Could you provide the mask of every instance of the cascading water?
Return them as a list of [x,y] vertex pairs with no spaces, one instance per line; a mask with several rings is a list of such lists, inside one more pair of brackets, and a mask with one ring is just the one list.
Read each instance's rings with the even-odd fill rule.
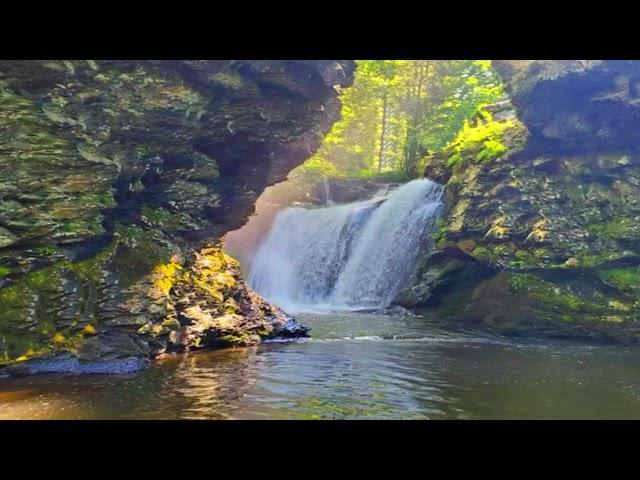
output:
[[330,186],[327,177],[323,177],[322,180],[325,196],[325,205],[329,206],[334,205],[334,203],[331,199]]
[[418,179],[403,185],[384,196],[380,195],[365,201],[323,208],[288,208],[279,212],[267,238],[258,248],[248,278],[250,286],[270,301],[292,312],[331,310],[377,309],[389,306],[414,272],[417,258],[434,228],[442,206],[443,186],[426,179]]

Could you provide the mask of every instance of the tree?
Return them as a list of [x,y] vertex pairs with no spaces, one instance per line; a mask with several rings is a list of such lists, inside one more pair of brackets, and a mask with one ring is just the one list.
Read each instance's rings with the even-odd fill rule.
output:
[[463,60],[360,60],[356,71],[353,86],[341,93],[342,117],[325,138],[320,149],[300,170],[316,174],[320,173],[327,176],[370,176],[390,173],[407,177],[418,175],[420,159],[429,151],[440,149],[454,138],[466,119],[474,115],[482,104],[495,102],[503,92],[500,80],[490,68],[490,61]]

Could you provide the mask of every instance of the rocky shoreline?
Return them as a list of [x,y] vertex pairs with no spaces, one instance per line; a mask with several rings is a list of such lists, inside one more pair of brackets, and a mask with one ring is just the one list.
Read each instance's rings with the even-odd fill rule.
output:
[[145,366],[149,359],[170,351],[254,344],[262,337],[303,334],[304,328],[245,288],[236,266],[215,247],[224,234],[242,225],[253,211],[256,199],[267,186],[284,179],[289,171],[311,155],[340,113],[339,91],[352,81],[354,61],[73,61],[7,61],[0,63],[0,168],[4,173],[0,186],[0,368],[4,371],[128,371]]

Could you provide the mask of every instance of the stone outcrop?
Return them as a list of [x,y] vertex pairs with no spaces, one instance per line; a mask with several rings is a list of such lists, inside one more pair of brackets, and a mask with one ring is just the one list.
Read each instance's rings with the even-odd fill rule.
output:
[[[0,362],[33,359],[45,359],[66,354],[68,369],[100,369],[89,364],[95,360],[145,359],[165,351],[193,346],[201,328],[202,338],[227,337],[227,344],[253,343],[255,335],[270,336],[279,330],[285,334],[287,320],[243,286],[222,294],[239,302],[233,318],[226,327],[204,326],[194,316],[190,326],[188,308],[181,302],[200,287],[182,282],[163,299],[147,295],[157,268],[175,263],[188,270],[197,267],[216,240],[245,222],[264,187],[284,179],[289,171],[315,152],[323,135],[339,116],[338,92],[351,82],[354,65],[352,61],[5,61],[0,64],[0,253]],[[206,319],[219,317],[219,305],[206,300],[201,313]],[[184,333],[186,344],[171,339]]]
[[640,129],[640,106],[637,95],[640,66],[639,62],[607,61],[502,61],[493,63],[505,82],[511,100],[487,107],[493,118],[483,115],[476,120],[478,128],[500,133],[498,138],[462,145],[459,149],[440,152],[427,159],[425,175],[446,184],[446,210],[438,235],[438,248],[422,261],[412,285],[397,299],[402,305],[424,309],[443,321],[460,321],[476,323],[503,332],[596,337],[634,342],[640,338],[640,327],[637,323],[640,300],[640,153],[637,133]]

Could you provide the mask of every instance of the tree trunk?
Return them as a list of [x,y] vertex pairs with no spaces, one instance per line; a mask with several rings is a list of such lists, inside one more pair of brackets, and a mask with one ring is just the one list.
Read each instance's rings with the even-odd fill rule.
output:
[[388,93],[386,88],[383,95],[382,121],[382,124],[380,141],[380,145],[378,159],[378,173],[381,173],[383,163],[384,145],[386,130],[387,111],[388,103]]

